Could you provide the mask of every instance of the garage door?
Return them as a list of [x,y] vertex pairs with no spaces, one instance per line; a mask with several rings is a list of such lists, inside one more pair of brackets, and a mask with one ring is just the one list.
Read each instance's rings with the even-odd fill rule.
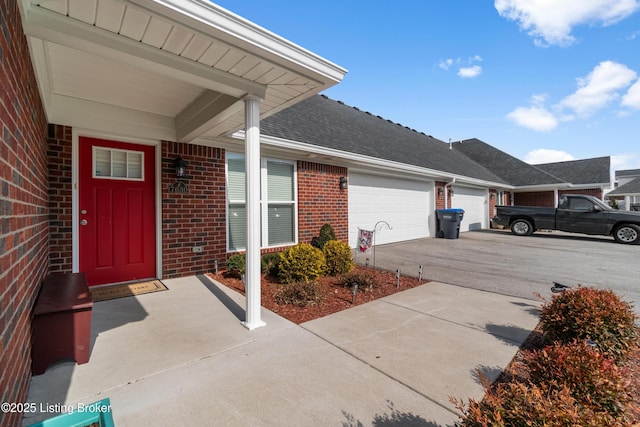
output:
[[[377,223],[379,227],[375,235],[375,245],[428,237],[432,234],[430,230],[434,229],[433,182],[415,181],[401,178],[381,176],[349,172],[349,243],[352,247],[356,247],[358,228],[372,231]],[[381,221],[386,221],[391,227],[390,231]]]
[[451,207],[456,208],[462,208],[465,212],[461,225],[460,230],[465,231],[488,228],[488,206],[487,199],[489,190],[458,186],[453,186],[454,194]]

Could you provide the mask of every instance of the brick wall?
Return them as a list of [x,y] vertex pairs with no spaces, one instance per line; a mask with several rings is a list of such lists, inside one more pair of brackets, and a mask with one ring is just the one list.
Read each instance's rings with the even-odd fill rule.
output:
[[72,127],[49,124],[48,129],[48,154],[49,204],[49,246],[50,254],[49,267],[51,271],[72,272]]
[[[15,0],[0,0],[0,99],[0,402],[24,402],[30,378],[31,326],[32,310],[40,283],[47,272],[48,253],[47,160],[46,121],[30,59],[27,43],[20,25],[21,17]],[[4,413],[0,411],[0,427],[20,425],[22,415],[18,413]]]
[[[226,210],[225,175],[225,154],[224,149],[169,142],[162,142],[162,228],[163,278],[169,278],[214,271],[214,263],[217,259],[221,268],[226,261]],[[176,181],[174,162],[177,157],[182,157],[188,164],[185,182],[189,188],[189,193],[169,193],[169,186]],[[203,246],[203,253],[192,253],[193,246]]]
[[554,195],[553,191],[545,191],[543,192],[523,192],[514,194],[514,204],[516,205],[527,206],[554,207]]
[[298,161],[297,165],[298,185],[298,236],[299,242],[310,243],[313,238],[318,235],[323,224],[328,223],[332,226],[338,240],[348,241],[348,189],[340,190],[339,183],[341,175],[348,178],[347,168],[303,161]]
[[445,186],[446,182],[442,182],[436,181],[435,184],[435,208],[436,210],[441,209],[445,209],[445,198],[444,194]]
[[[546,191],[542,192],[532,192],[514,193],[514,205],[547,207],[555,207],[554,196],[553,191]],[[602,188],[590,188],[588,189],[560,190],[558,192],[558,198],[564,194],[579,194],[590,195],[602,199]]]

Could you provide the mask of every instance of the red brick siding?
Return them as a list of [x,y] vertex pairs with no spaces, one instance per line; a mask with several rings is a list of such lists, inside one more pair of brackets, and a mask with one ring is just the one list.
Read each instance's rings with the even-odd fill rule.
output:
[[49,125],[48,146],[49,212],[49,247],[50,255],[49,264],[50,271],[72,272],[72,127],[56,125]]
[[[226,262],[226,210],[225,175],[225,153],[223,149],[170,142],[162,142],[162,236],[163,278],[169,278],[214,271],[214,260],[218,260],[220,267]],[[189,193],[168,193],[169,186],[176,181],[174,163],[175,159],[180,156],[188,163],[185,182],[189,188]],[[191,251],[194,246],[203,246],[203,253],[197,253]]]
[[[41,282],[47,272],[48,256],[47,158],[46,121],[30,59],[27,43],[21,25],[21,19],[16,0],[0,0],[0,99],[0,402],[25,402],[30,377],[31,327],[32,308]],[[21,424],[21,413],[7,413],[0,411],[0,426],[16,426]]]
[[446,182],[442,182],[436,181],[435,184],[435,208],[436,210],[441,209],[445,209],[445,198],[444,194],[445,186]]
[[348,180],[347,168],[303,161],[298,161],[297,166],[298,194],[298,238],[300,242],[310,243],[313,238],[318,235],[323,224],[327,223],[332,226],[338,239],[344,241],[348,241],[348,189],[340,190],[339,185],[340,177],[344,175]]
[[514,193],[514,205],[529,206],[554,207],[554,195],[553,191],[546,191],[542,192],[532,192]]
[[[549,207],[555,207],[554,196],[554,191],[545,191],[543,192],[530,192],[514,193],[514,205]],[[587,189],[563,190],[558,190],[558,198],[565,194],[579,194],[590,195],[602,199],[602,189],[598,188],[591,188]]]

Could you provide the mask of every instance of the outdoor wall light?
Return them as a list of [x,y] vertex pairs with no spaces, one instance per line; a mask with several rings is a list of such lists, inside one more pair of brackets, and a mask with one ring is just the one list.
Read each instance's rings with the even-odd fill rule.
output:
[[437,190],[437,192],[438,196],[442,196],[444,192],[442,187],[438,187]]
[[348,183],[347,178],[343,176],[341,176],[339,180],[339,187],[342,191],[343,190],[347,189]]
[[175,159],[175,167],[176,177],[179,178],[183,178],[186,176],[186,172],[187,162],[182,159],[183,158],[179,157]]
[[454,196],[454,191],[451,187],[451,189],[449,189],[449,196],[452,197]]

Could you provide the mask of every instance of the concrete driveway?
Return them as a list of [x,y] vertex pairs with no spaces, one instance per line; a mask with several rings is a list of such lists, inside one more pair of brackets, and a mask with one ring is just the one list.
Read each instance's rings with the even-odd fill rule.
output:
[[439,239],[431,238],[378,246],[369,254],[356,254],[356,261],[363,265],[367,258],[370,265],[375,261],[376,267],[394,271],[399,268],[403,274],[417,276],[419,265],[423,265],[423,278],[523,298],[533,298],[536,292],[548,298],[553,281],[573,286],[579,284],[611,289],[633,304],[640,314],[640,284],[638,262],[640,258],[640,245],[633,246],[618,244],[609,237],[579,235],[560,232],[538,232],[526,237],[512,235],[508,230],[484,230],[461,233],[460,239]]

